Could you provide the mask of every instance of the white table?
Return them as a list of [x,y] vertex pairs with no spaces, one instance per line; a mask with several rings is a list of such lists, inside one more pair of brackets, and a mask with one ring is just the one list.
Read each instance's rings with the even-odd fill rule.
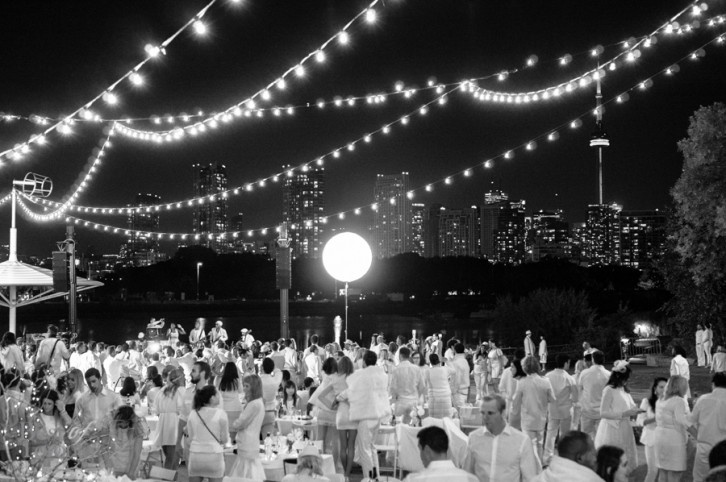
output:
[[[285,474],[284,467],[284,461],[297,461],[297,454],[280,454],[274,455],[274,459],[268,460],[261,453],[261,460],[265,474],[265,480],[280,482]],[[226,448],[224,452],[225,472],[225,476],[229,476],[236,457],[238,456],[233,453],[233,448]],[[322,454],[322,468],[324,474],[335,474],[335,465],[332,455],[328,454]]]

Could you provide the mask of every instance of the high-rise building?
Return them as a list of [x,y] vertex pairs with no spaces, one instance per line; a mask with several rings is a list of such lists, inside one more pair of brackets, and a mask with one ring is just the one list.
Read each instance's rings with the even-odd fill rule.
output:
[[526,240],[525,211],[526,202],[522,200],[510,200],[507,194],[501,191],[490,191],[484,195],[484,203],[481,207],[480,222],[480,250],[481,256],[493,261],[518,264],[524,261]]
[[531,259],[536,262],[546,257],[551,257],[566,258],[570,256],[569,224],[565,221],[562,210],[550,211],[540,210],[532,215],[531,222],[528,232],[528,236],[531,247]]
[[380,258],[390,257],[412,250],[412,236],[411,229],[412,217],[411,202],[407,195],[409,188],[409,179],[407,171],[400,174],[390,175],[378,174],[374,189],[374,201],[377,206],[374,217],[374,248],[376,256]]
[[440,256],[477,256],[478,236],[478,208],[475,206],[470,208],[450,210],[448,209],[441,210],[439,217],[439,248]]
[[283,220],[287,222],[292,257],[305,257],[318,258],[322,255],[323,243],[322,239],[325,213],[325,172],[323,167],[314,166],[302,171],[295,171],[292,176],[285,176],[283,184]]
[[424,211],[425,216],[424,221],[424,257],[430,258],[441,256],[439,240],[439,220],[441,213],[446,209],[440,204],[432,204],[428,209]]
[[[139,210],[133,209],[128,216],[127,224],[130,235],[121,247],[118,261],[125,266],[148,266],[165,259],[165,255],[160,252],[158,241],[154,239],[151,233],[159,231],[159,211],[143,209]],[[127,208],[143,208],[161,203],[161,197],[154,194],[144,194],[140,193],[136,195],[133,205],[128,203]]]
[[[207,165],[194,164],[194,196],[200,198],[205,198],[203,203],[196,203],[193,215],[193,231],[200,237],[194,241],[217,251],[225,251],[231,241],[222,235],[228,231],[228,199],[222,193],[227,190],[227,179],[226,166],[218,161]],[[213,200],[209,200],[209,196],[214,196]]]
[[496,236],[496,260],[503,263],[519,264],[525,261],[525,240],[526,236],[525,221],[525,208],[526,202],[523,200],[507,200],[499,203],[499,211]]
[[641,211],[625,210],[620,213],[620,259],[622,265],[642,269],[650,267],[655,260],[662,256],[665,249],[666,237],[666,214],[658,209]]
[[416,253],[421,256],[425,256],[426,247],[425,246],[425,231],[424,227],[426,215],[426,209],[424,203],[412,203],[411,206],[412,213],[411,220],[411,242],[412,246],[411,251]]
[[595,204],[589,205],[587,209],[586,226],[586,254],[589,265],[603,265],[618,264],[620,261],[620,213],[623,207],[614,203],[609,205],[605,204]]

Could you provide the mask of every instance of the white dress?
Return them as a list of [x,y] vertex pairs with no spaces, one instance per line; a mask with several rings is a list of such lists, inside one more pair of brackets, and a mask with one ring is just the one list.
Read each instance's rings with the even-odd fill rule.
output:
[[673,471],[685,471],[687,466],[687,455],[686,451],[687,437],[686,429],[691,425],[688,419],[690,412],[687,401],[679,396],[673,396],[665,400],[660,400],[656,405],[655,451],[658,468]]
[[503,368],[501,362],[501,357],[503,356],[503,352],[498,348],[497,348],[490,351],[488,355],[490,362],[490,375],[492,379],[500,378],[502,374]]
[[154,408],[159,417],[159,420],[155,431],[150,438],[154,448],[159,448],[163,446],[171,446],[176,445],[178,433],[178,427],[179,415],[183,408],[183,398],[184,388],[179,388],[173,396],[166,396],[163,391],[156,396]]
[[614,388],[608,385],[603,391],[600,409],[601,417],[594,441],[596,449],[606,445],[616,446],[624,450],[627,457],[629,466],[638,467],[638,462],[634,433],[630,423],[629,417],[623,417],[622,413],[637,406],[630,395],[622,387]]
[[223,478],[225,470],[223,451],[223,445],[229,441],[229,427],[226,413],[221,408],[211,407],[204,407],[199,410],[192,410],[187,421],[187,431],[190,442],[188,469],[188,476],[196,477]]
[[237,477],[255,480],[262,480],[266,479],[259,452],[259,436],[265,413],[264,408],[264,403],[258,398],[247,403],[238,418],[231,422],[230,429],[236,431],[237,455],[233,464],[229,472],[229,477]]

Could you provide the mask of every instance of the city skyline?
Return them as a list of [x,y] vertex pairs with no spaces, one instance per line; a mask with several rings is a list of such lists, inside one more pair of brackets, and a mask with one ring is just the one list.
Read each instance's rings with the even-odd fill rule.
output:
[[[328,215],[369,204],[376,172],[410,172],[410,186],[415,189],[501,154],[595,107],[594,84],[554,102],[512,106],[482,102],[460,92],[450,93],[446,107],[431,106],[426,116],[410,115],[410,122],[347,153],[346,142],[403,116],[435,97],[422,90],[409,100],[393,97],[375,108],[360,100],[353,108],[303,109],[288,117],[235,121],[208,135],[167,146],[153,146],[117,136],[93,180],[78,202],[89,206],[125,206],[135,192],[155,192],[167,202],[189,198],[188,178],[183,167],[198,162],[222,161],[226,163],[231,187],[280,171],[280,166],[311,160],[340,145],[344,151],[339,159],[326,160]],[[516,69],[501,83],[496,78],[479,80],[479,87],[508,91],[529,91],[560,82],[593,66],[587,50],[600,43],[606,47],[603,57],[609,58],[622,49],[621,40],[648,33],[685,6],[647,0],[638,4],[567,1],[557,5],[481,5],[470,2],[391,2],[378,10],[378,24],[357,26],[348,47],[332,49],[325,64],[310,67],[301,81],[291,76],[286,92],[272,91],[275,105],[300,105],[342,96],[394,91],[395,81],[421,88],[432,74],[445,84]],[[143,53],[143,44],[157,40],[194,14],[199,5],[191,1],[178,1],[173,7],[133,2],[123,8],[80,1],[72,6],[30,2],[2,6],[0,39],[7,47],[7,72],[0,81],[0,111],[20,115],[65,113],[110,82]],[[186,35],[144,73],[145,85],[139,91],[119,86],[119,106],[98,108],[102,117],[134,117],[218,110],[263,84],[334,32],[365,5],[357,2],[342,5],[321,1],[292,6],[274,1],[235,10],[230,4],[208,13],[211,36],[201,39]],[[634,63],[623,63],[603,79],[603,100],[616,96],[666,66],[679,62],[679,74],[656,78],[648,90],[632,92],[628,103],[606,105],[604,121],[611,143],[604,156],[604,202],[621,204],[627,210],[649,210],[668,206],[668,190],[680,173],[681,159],[674,143],[685,137],[688,118],[697,107],[723,99],[722,50],[707,48],[705,58],[679,60],[724,29],[707,27],[705,18],[724,13],[722,5],[710,1],[711,9],[701,15],[702,26],[687,35],[664,37]],[[467,208],[493,185],[539,210],[563,210],[570,222],[586,221],[586,205],[598,202],[596,155],[588,145],[595,126],[595,117],[585,117],[579,129],[560,128],[557,142],[540,141],[532,152],[516,151],[511,159],[499,159],[491,169],[476,168],[469,179],[455,178],[451,187],[437,185],[431,193],[418,191],[412,202]],[[80,123],[70,137],[48,136],[49,145],[19,162],[5,163],[1,173],[6,183],[30,170],[53,177],[56,188],[55,201],[67,192],[102,133],[102,126]],[[248,230],[280,223],[280,187],[269,186],[230,200],[229,212],[244,212]],[[22,254],[45,255],[62,236],[63,225],[39,225],[19,218],[19,249]],[[77,227],[80,250],[94,244],[99,252],[115,252],[124,239]],[[22,120],[0,123],[3,144],[15,144],[38,130],[38,126]],[[164,213],[160,229],[166,232],[189,231],[190,209]],[[365,231],[368,214],[332,221],[325,229]],[[124,227],[125,219],[87,215],[91,221]],[[0,211],[0,240],[6,239],[8,214]],[[566,53],[573,54],[572,64],[563,69],[555,61]],[[526,69],[523,62],[536,53],[540,64]],[[162,128],[139,120],[132,127]],[[173,251],[176,243],[161,242],[162,250]],[[29,42],[18,32],[37,31]],[[554,22],[562,27],[554,35],[550,29]],[[51,52],[46,46],[52,41],[58,46]]]

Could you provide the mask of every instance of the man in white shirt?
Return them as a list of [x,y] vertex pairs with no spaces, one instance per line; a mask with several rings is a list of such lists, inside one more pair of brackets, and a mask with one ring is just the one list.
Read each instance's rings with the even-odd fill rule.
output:
[[567,371],[569,367],[569,356],[561,352],[556,358],[556,368],[544,376],[550,381],[556,401],[550,403],[548,408],[547,431],[544,450],[543,462],[546,466],[554,455],[555,440],[559,433],[560,439],[571,430],[572,418],[571,410],[578,399],[577,385],[575,380]]
[[522,431],[530,437],[534,445],[540,461],[543,453],[544,432],[547,418],[548,404],[555,401],[552,387],[548,379],[539,375],[540,365],[535,356],[526,356],[522,362],[522,369],[528,375],[518,381],[513,400],[514,413],[521,413],[521,423]]
[[697,359],[697,366],[701,367],[705,366],[705,354],[703,345],[704,337],[704,333],[703,326],[699,323],[696,330],[695,335]]
[[225,329],[223,327],[222,329],[223,323],[221,320],[217,320],[215,324],[215,328],[211,330],[208,336],[214,347],[218,341],[222,341],[226,342],[228,339],[228,335]]
[[43,363],[52,368],[55,374],[60,373],[61,365],[64,360],[68,361],[70,357],[69,351],[63,341],[57,338],[58,328],[55,324],[48,325],[47,337],[41,341],[38,349],[35,363],[36,367]]
[[204,340],[206,336],[203,326],[203,318],[198,318],[195,322],[194,328],[190,331],[189,336],[189,340],[190,344],[195,345],[199,342]]
[[378,356],[380,356],[380,349],[384,348],[388,349],[383,335],[375,335],[375,333],[373,337],[372,337],[370,350],[374,352]]
[[288,339],[289,340],[285,340],[285,347],[283,351],[284,361],[284,370],[288,370],[292,375],[296,373],[298,364],[297,355],[296,351],[292,345],[292,340]]
[[82,341],[77,344],[75,352],[70,355],[69,366],[72,368],[76,368],[85,374],[88,369],[95,368],[101,370],[100,364],[92,352],[88,350],[88,348],[85,342]]
[[[189,459],[189,450],[191,442],[188,437],[183,437],[185,428],[193,407],[193,401],[196,392],[206,386],[211,384],[213,377],[211,368],[207,362],[199,361],[193,365],[191,373],[191,380],[192,386],[184,391],[182,398],[182,405],[179,415],[177,433],[177,440],[175,454],[176,459],[182,456],[188,463]],[[172,463],[176,464],[176,460]]]
[[582,431],[588,434],[594,440],[595,436],[600,420],[600,409],[602,393],[610,377],[610,371],[606,370],[602,365],[604,361],[603,353],[595,350],[592,354],[592,366],[584,370],[580,375],[578,386],[579,399],[581,410],[581,427]]
[[241,330],[241,337],[240,342],[245,348],[250,349],[251,349],[255,340],[249,329],[245,328],[242,329]]
[[441,360],[442,356],[442,345],[443,345],[440,334],[436,332],[433,336],[433,340],[432,341],[430,351],[431,349],[431,353],[436,353]]
[[464,469],[473,474],[482,482],[515,481],[530,481],[541,471],[541,465],[534,452],[530,438],[526,435],[507,424],[504,418],[504,412],[506,408],[506,402],[500,395],[492,395],[483,397],[480,409],[485,427],[476,430],[470,434],[467,450],[467,455]]
[[306,376],[312,378],[316,384],[320,384],[321,380],[322,380],[321,375],[322,364],[319,357],[318,352],[318,347],[315,345],[310,345],[308,353],[303,360],[306,370]]
[[358,433],[356,441],[356,450],[364,476],[368,475],[376,464],[374,462],[377,452],[374,446],[374,441],[378,432],[380,420],[391,416],[390,406],[387,389],[388,377],[383,368],[377,365],[377,356],[373,351],[367,350],[363,356],[364,368],[357,370],[347,378],[350,422],[358,422]]
[[458,408],[464,405],[467,401],[470,384],[470,368],[464,352],[466,347],[461,343],[457,343],[454,347],[455,356],[449,364],[454,370],[457,376],[452,381],[453,388],[452,393],[453,397],[454,407]]
[[89,390],[83,393],[76,404],[74,416],[75,425],[88,434],[100,427],[107,417],[117,408],[122,405],[122,401],[120,395],[113,391],[103,387],[100,371],[95,368],[90,368],[84,374]]
[[542,366],[543,371],[546,368],[548,351],[547,353],[547,343],[543,336],[540,336],[539,348],[538,353],[539,357],[539,361]]
[[531,338],[532,334],[531,330],[527,330],[524,342],[525,357],[528,356],[536,356],[536,351],[534,342]]
[[419,472],[409,474],[404,480],[404,482],[478,482],[478,479],[470,473],[456,467],[452,461],[448,458],[449,441],[446,433],[441,427],[431,426],[421,429],[417,434],[418,442],[421,460],[425,469]]
[[450,339],[447,343],[447,348],[445,352],[444,353],[444,358],[446,362],[448,362],[452,361],[455,357],[456,353],[454,348],[457,343],[459,343],[459,340],[455,339]]
[[697,432],[697,445],[693,471],[693,482],[702,482],[707,476],[709,469],[708,457],[712,447],[722,440],[726,439],[726,372],[718,372],[712,376],[712,392],[699,397],[690,416],[693,427]]
[[726,371],[726,349],[720,344],[717,348],[716,352],[713,356],[711,367],[711,371],[715,373],[717,372]]
[[396,405],[394,414],[398,417],[403,417],[402,423],[408,423],[410,420],[410,412],[418,403],[420,397],[424,394],[425,386],[423,378],[423,374],[420,368],[410,363],[410,349],[404,345],[399,351],[400,364],[394,368],[390,376],[389,390],[392,402]]
[[557,446],[558,455],[553,457],[548,467],[535,478],[533,482],[604,482],[594,471],[596,464],[596,453],[593,441],[588,435],[582,432],[572,431],[563,436]]

